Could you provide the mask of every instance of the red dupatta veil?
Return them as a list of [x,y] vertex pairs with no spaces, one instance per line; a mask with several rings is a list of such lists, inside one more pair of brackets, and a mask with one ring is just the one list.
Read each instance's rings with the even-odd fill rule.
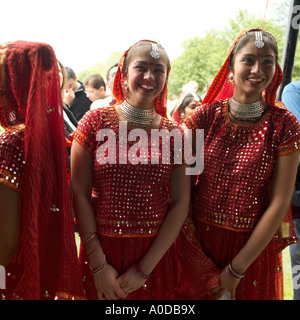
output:
[[25,127],[24,136],[25,172],[24,177],[22,199],[22,227],[18,258],[23,266],[23,270],[14,292],[14,298],[26,299],[69,298],[84,297],[77,257],[71,209],[70,188],[67,173],[67,156],[62,109],[62,102],[57,62],[53,49],[47,44],[19,41],[0,47],[0,89],[0,124],[9,131],[13,131],[15,127],[21,126]]

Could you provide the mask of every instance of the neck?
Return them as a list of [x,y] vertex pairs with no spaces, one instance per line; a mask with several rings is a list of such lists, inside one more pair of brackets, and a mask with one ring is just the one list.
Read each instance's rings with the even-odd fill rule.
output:
[[75,91],[79,88],[80,84],[77,80],[75,86],[76,87],[75,90],[72,91]]
[[242,104],[248,104],[256,102],[262,99],[262,93],[260,93],[256,95],[251,95],[251,96],[244,93],[242,93],[234,92],[233,99]]
[[142,102],[140,103],[129,98],[126,99],[126,100],[128,103],[129,104],[133,107],[140,109],[147,110],[152,110],[154,105],[154,102]]

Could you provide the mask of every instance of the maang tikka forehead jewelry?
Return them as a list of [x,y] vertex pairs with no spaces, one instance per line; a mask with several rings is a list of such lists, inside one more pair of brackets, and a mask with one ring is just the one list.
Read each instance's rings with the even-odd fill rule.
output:
[[258,48],[262,48],[264,45],[262,33],[262,31],[255,31],[255,40],[254,45]]
[[158,49],[158,44],[156,43],[151,42],[151,50],[150,54],[154,59],[158,59],[160,58],[159,47]]

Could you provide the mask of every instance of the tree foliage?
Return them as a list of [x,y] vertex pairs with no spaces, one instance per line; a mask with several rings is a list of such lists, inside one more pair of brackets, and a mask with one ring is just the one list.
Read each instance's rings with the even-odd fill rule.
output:
[[100,74],[104,79],[105,81],[108,69],[116,63],[118,63],[120,58],[122,54],[122,52],[113,52],[109,57],[104,63],[102,62],[97,63],[92,66],[92,67],[77,74],[78,79],[83,82],[91,75],[94,74]]
[[[242,10],[238,12],[237,16],[230,20],[227,26],[222,30],[217,30],[213,29],[208,32],[202,37],[197,37],[184,41],[182,45],[183,49],[183,53],[178,57],[171,61],[172,69],[169,77],[168,88],[168,94],[169,98],[180,93],[183,86],[192,80],[197,82],[199,87],[198,93],[203,94],[208,81],[214,78],[227,56],[229,48],[232,42],[242,30],[253,28],[263,28],[273,34],[277,40],[279,52],[279,63],[281,63],[281,59],[288,18],[289,7],[288,0],[285,0],[274,5],[276,13],[274,18],[269,19],[263,22],[263,17],[258,17],[249,14],[247,10]],[[94,73],[99,73],[106,79],[106,73],[110,66],[114,64],[121,56],[121,52],[115,52],[109,57],[105,63],[96,63],[93,67],[78,74],[79,79],[83,81],[90,75]],[[293,81],[300,79],[300,49],[298,45],[297,49],[293,73]]]
[[[262,28],[263,24],[263,19],[249,14],[247,10],[241,10],[234,19],[229,20],[228,26],[221,31],[216,30],[212,30],[206,34],[202,39],[197,37],[184,41],[183,46],[184,50],[181,56],[172,61],[172,69],[169,80],[169,96],[178,95],[185,84],[192,80],[196,81],[199,86],[199,92],[203,93],[207,83],[214,77],[227,57],[229,48],[232,42],[242,30],[253,28]],[[275,20],[270,20],[265,22],[264,28],[274,35],[277,40],[279,49],[279,54],[283,49],[285,28],[281,25],[276,24]]]

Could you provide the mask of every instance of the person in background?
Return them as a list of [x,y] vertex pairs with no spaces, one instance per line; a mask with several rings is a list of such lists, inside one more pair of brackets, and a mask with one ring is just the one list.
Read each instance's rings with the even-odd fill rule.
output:
[[6,268],[6,290],[0,290],[0,299],[48,300],[61,299],[85,299],[78,261],[73,226],[71,206],[70,187],[67,172],[67,157],[62,110],[62,98],[59,82],[59,67],[53,50],[48,44],[22,41],[15,41],[0,47],[0,123],[6,130],[0,137],[0,264]]
[[204,170],[198,177],[193,196],[193,214],[200,241],[206,254],[222,269],[221,284],[215,292],[217,296],[229,291],[232,299],[261,300],[283,299],[283,280],[281,258],[281,251],[284,247],[297,241],[295,234],[289,235],[285,226],[294,225],[289,207],[295,181],[298,164],[300,143],[300,124],[292,113],[275,101],[277,89],[283,78],[279,64],[277,42],[271,34],[261,29],[250,29],[241,33],[234,42],[224,63],[209,89],[202,104],[185,121],[185,125],[195,133],[197,129],[204,129]]
[[202,101],[200,96],[196,93],[192,92],[186,92],[182,94],[180,98],[177,102],[171,115],[172,115],[173,119],[178,123],[182,123],[184,119],[190,116],[196,107],[200,105]]
[[93,74],[86,79],[84,83],[86,91],[87,97],[93,102],[100,99],[104,99],[108,97],[108,95],[106,91],[106,84],[103,78],[100,74]]
[[[185,174],[186,164],[182,161],[177,161],[173,139],[169,146],[170,160],[163,162],[162,149],[168,141],[154,143],[151,139],[152,130],[159,129],[169,132],[176,129],[182,142],[183,132],[176,122],[170,120],[166,117],[167,81],[170,70],[170,61],[163,47],[155,42],[143,40],[133,45],[122,57],[115,77],[113,93],[117,100],[117,104],[111,107],[99,108],[89,111],[80,122],[76,131],[72,134],[73,142],[71,157],[71,176],[75,214],[82,243],[80,255],[85,288],[89,299],[132,299],[136,300],[169,299],[198,299],[219,284],[219,270],[204,254],[199,244],[190,244],[193,238],[188,223],[183,227],[188,214],[190,201],[190,176]],[[106,151],[100,137],[108,129],[116,139],[117,146],[122,143],[111,162],[102,162],[100,157],[115,150],[113,146],[108,146]],[[137,151],[141,158],[137,161],[130,150],[138,146],[127,136],[139,130],[147,142],[147,151]],[[158,156],[158,163],[151,163],[149,157],[153,150]],[[121,129],[125,125],[125,136]]]
[[110,91],[111,100],[110,102],[110,106],[112,106],[116,103],[116,99],[113,95],[113,89],[115,76],[118,69],[118,63],[116,63],[113,65],[108,69],[106,79],[107,79],[106,84],[107,87]]
[[[299,80],[285,86],[282,95],[282,101],[287,108],[297,117],[298,121],[300,121],[300,82]],[[299,241],[300,237],[300,164],[299,162],[295,187],[293,193],[291,201],[292,211],[294,222],[294,227],[296,235]],[[290,251],[291,263],[293,277],[299,275],[300,269],[299,270],[300,262],[300,242],[299,242],[293,244],[289,247]],[[293,291],[293,300],[300,300],[300,287],[294,286]]]
[[[69,106],[70,109],[74,115],[77,121],[79,121],[83,116],[90,108],[92,101],[87,97],[86,92],[84,86],[77,78],[74,71],[70,68],[68,67],[64,67],[66,68],[67,76],[67,81],[65,87],[65,102],[70,105]],[[75,94],[75,98],[73,98],[74,93]]]
[[109,68],[106,75],[106,82],[104,86],[104,80],[98,81],[98,82],[97,86],[95,82],[91,77],[88,93],[89,91],[91,92],[89,97],[93,102],[90,109],[92,110],[97,108],[104,107],[112,106],[116,103],[116,99],[113,95],[113,89],[115,77],[116,73],[118,69],[118,63],[116,63]]
[[[63,106],[63,113],[65,129],[65,136],[67,140],[67,145],[68,157],[69,165],[70,163],[71,142],[70,144],[69,141],[69,136],[72,132],[76,130],[78,123],[74,115],[69,108],[66,99],[71,102],[75,97],[75,96],[74,92],[70,90],[68,91],[69,95],[66,96],[65,91],[65,85],[67,81],[67,77],[66,70],[62,63],[58,61],[59,72],[60,82],[60,86],[62,94]],[[73,96],[72,94],[71,92],[73,92]]]
[[182,93],[180,94],[183,94],[187,92],[191,92],[196,93],[198,92],[199,86],[197,82],[193,80],[190,81],[182,87]]

